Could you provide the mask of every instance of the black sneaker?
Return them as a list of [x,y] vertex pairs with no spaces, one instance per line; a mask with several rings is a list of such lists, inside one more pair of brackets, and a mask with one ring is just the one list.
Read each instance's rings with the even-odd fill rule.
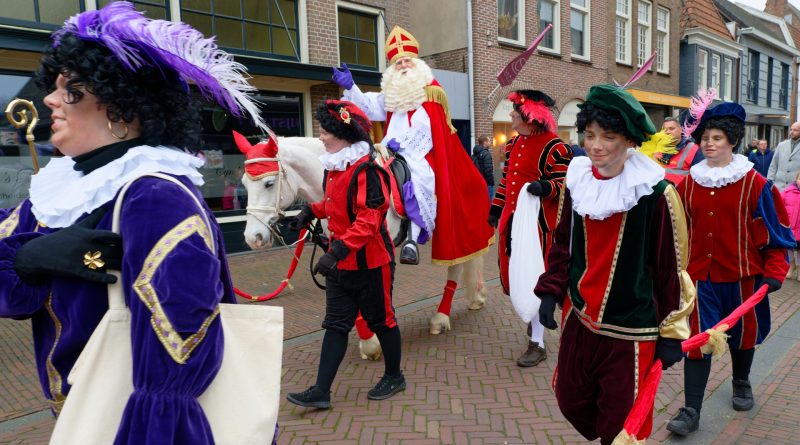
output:
[[739,411],[748,411],[752,409],[754,405],[754,399],[750,382],[746,380],[732,380],[733,391],[732,404],[734,410]]
[[684,407],[680,409],[678,414],[667,423],[667,430],[679,435],[684,436],[699,429],[699,415],[698,411],[690,407]]
[[325,392],[315,385],[302,392],[298,393],[289,393],[287,396],[287,400],[297,405],[305,407],[323,409],[330,409],[330,392]]
[[395,394],[406,389],[406,382],[402,373],[395,377],[384,375],[379,381],[374,388],[369,391],[367,397],[371,400],[382,400],[390,398]]
[[418,252],[417,243],[411,241],[407,241],[401,245],[400,260],[400,264],[419,265],[419,256]]

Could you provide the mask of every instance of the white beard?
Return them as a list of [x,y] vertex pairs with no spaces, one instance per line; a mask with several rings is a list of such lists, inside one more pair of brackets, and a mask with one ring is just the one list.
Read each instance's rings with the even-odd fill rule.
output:
[[403,74],[392,65],[383,73],[381,85],[384,94],[385,110],[392,112],[405,112],[418,109],[427,98],[424,87],[430,84],[434,79],[433,74],[429,66],[422,59],[413,59],[416,66],[407,70],[406,74]]

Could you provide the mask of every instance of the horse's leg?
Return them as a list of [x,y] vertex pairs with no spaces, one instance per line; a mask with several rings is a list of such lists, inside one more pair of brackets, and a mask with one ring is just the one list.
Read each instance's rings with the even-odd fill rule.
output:
[[381,357],[382,351],[380,344],[377,337],[368,327],[366,322],[359,311],[355,324],[359,339],[359,348],[362,359],[367,359],[375,361]]
[[449,266],[448,268],[447,281],[440,304],[436,313],[430,321],[430,334],[437,335],[443,331],[447,331],[451,329],[449,316],[451,309],[452,300],[457,286],[457,280],[463,267],[460,263],[459,265]]
[[483,255],[482,255],[464,263],[463,279],[466,293],[469,303],[468,309],[472,310],[478,310],[483,308],[486,302],[487,292],[483,275]]

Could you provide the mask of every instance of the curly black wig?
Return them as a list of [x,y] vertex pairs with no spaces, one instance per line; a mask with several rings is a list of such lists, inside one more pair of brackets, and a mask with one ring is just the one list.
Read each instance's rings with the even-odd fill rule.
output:
[[584,133],[586,128],[591,122],[595,122],[604,130],[620,134],[630,141],[637,141],[637,138],[632,135],[628,130],[622,117],[618,111],[610,109],[601,108],[592,103],[587,102],[581,105],[581,109],[577,115],[576,122],[577,132]]
[[135,73],[128,72],[107,49],[96,43],[82,40],[71,33],[65,33],[61,38],[59,45],[46,50],[40,67],[35,76],[36,85],[48,94],[54,90],[56,77],[62,73],[67,79],[67,103],[76,103],[83,99],[84,89],[97,97],[98,102],[107,107],[107,116],[110,121],[130,123],[138,118],[141,125],[141,137],[147,145],[168,145],[195,150],[202,147],[200,109],[193,100],[188,88],[176,73],[144,65]]
[[702,135],[705,130],[712,129],[717,129],[722,131],[726,136],[729,142],[736,149],[744,136],[745,128],[744,123],[733,117],[723,116],[721,117],[713,117],[704,122],[701,128],[696,129],[695,134],[699,133],[702,139]]
[[371,143],[370,135],[366,134],[362,126],[363,123],[358,121],[358,117],[351,114],[351,124],[346,124],[337,119],[331,112],[338,114],[339,105],[332,103],[328,103],[322,102],[315,113],[315,117],[325,131],[340,139],[344,140],[352,144],[361,141]]

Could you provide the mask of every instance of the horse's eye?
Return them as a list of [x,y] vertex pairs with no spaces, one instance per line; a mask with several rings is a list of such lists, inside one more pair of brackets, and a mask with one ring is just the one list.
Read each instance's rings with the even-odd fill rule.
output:
[[274,185],[274,181],[265,181],[264,184],[264,188],[268,189],[272,187]]

